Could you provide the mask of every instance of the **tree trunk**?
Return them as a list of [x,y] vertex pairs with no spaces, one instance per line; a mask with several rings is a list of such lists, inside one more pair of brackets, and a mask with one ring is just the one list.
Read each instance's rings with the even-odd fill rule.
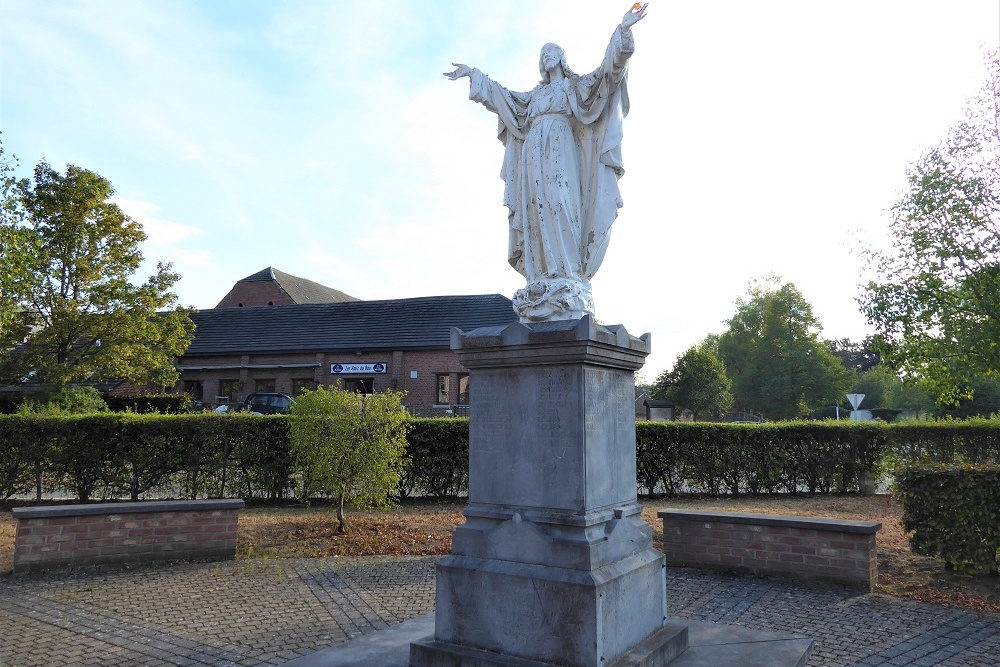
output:
[[338,534],[344,534],[347,532],[344,511],[344,498],[345,494],[342,492],[338,495],[337,504]]

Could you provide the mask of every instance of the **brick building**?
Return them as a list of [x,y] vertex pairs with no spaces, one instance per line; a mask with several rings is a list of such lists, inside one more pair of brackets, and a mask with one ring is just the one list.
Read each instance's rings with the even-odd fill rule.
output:
[[279,271],[272,267],[268,267],[237,282],[227,295],[220,301],[216,308],[289,305],[296,304],[358,301],[359,299],[315,282]]
[[[500,295],[444,296],[375,301],[363,301],[269,268],[237,283],[218,308],[202,310],[192,315],[196,327],[193,343],[175,365],[182,375],[176,388],[205,403],[214,405],[240,402],[253,391],[278,391],[294,395],[303,390],[335,384],[366,393],[392,389],[408,392],[403,404],[416,416],[463,414],[469,396],[469,377],[450,348],[451,327],[469,330],[480,327],[507,325],[517,320],[510,300]],[[305,299],[302,290],[287,289],[294,280],[327,290]],[[332,291],[344,299],[323,303]]]

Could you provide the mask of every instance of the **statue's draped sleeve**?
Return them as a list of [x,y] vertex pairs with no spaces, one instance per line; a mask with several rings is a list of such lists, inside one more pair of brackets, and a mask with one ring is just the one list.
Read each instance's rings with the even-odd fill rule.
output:
[[470,79],[470,99],[484,105],[498,115],[498,126],[497,137],[505,146],[503,165],[500,174],[505,183],[503,203],[508,209],[510,226],[508,254],[508,261],[515,270],[524,275],[523,254],[524,231],[514,213],[517,208],[518,189],[517,185],[521,168],[521,152],[528,121],[528,107],[531,97],[531,92],[513,92],[504,87],[477,69],[473,69]]

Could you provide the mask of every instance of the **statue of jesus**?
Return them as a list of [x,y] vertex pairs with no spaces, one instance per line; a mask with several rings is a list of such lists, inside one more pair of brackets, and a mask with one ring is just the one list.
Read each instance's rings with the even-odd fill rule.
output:
[[498,137],[505,147],[501,176],[505,182],[503,204],[509,208],[509,264],[526,278],[527,284],[513,296],[514,309],[523,323],[575,319],[594,312],[590,281],[600,266],[607,248],[611,226],[623,204],[617,182],[623,173],[621,149],[623,119],[629,109],[626,84],[628,60],[635,48],[631,28],[645,17],[647,4],[636,3],[626,14],[612,36],[601,65],[590,74],[578,75],[568,67],[563,49],[552,42],[542,47],[539,62],[541,82],[528,92],[513,92],[476,69],[455,62],[455,71],[444,74],[451,80],[470,77],[470,98],[498,115]]

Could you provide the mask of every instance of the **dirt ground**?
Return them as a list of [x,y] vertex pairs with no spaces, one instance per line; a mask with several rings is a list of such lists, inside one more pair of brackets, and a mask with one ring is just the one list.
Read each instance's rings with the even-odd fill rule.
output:
[[[290,505],[248,507],[241,513],[238,540],[239,557],[260,558],[311,557],[367,555],[447,555],[451,546],[451,531],[463,521],[462,503],[411,500],[390,511],[348,511],[348,534],[338,536],[336,517],[331,507]],[[882,522],[882,528],[877,537],[879,571],[877,592],[922,601],[1000,614],[1000,576],[973,577],[948,571],[941,561],[912,554],[900,522],[902,510],[891,496],[786,496],[782,497],[701,499],[685,498],[644,501],[643,517],[653,526],[655,544],[661,544],[662,531],[655,512],[668,507],[694,509],[816,516]],[[15,524],[9,512],[0,512],[0,574],[12,570]]]

